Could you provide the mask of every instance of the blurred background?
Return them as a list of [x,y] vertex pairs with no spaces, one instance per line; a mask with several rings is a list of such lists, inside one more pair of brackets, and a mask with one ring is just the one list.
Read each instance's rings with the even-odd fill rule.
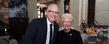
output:
[[71,25],[73,25],[72,27],[76,29],[76,30],[81,32],[81,36],[83,40],[84,44],[109,44],[109,16],[108,18],[109,14],[109,3],[108,5],[109,0],[0,0],[0,43],[3,44],[18,44],[19,41],[23,38],[25,31],[32,19],[37,18],[47,17],[46,16],[46,12],[45,12],[47,8],[48,5],[52,3],[56,3],[59,7],[59,16],[60,16],[57,21],[58,24],[61,25],[60,23],[61,21],[61,16],[65,13],[71,13],[73,15],[74,19],[72,23],[74,23]]

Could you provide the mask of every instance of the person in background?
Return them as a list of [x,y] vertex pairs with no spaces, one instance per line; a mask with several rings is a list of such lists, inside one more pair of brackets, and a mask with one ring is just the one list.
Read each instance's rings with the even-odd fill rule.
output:
[[54,44],[55,43],[54,39],[55,41],[56,34],[58,31],[59,26],[58,25],[56,22],[56,21],[59,16],[58,15],[59,13],[57,4],[50,4],[47,9],[46,12],[46,18],[40,18],[32,20],[32,21],[26,31],[25,36],[24,34],[23,44]]
[[63,14],[62,19],[62,26],[64,29],[58,32],[56,39],[56,44],[83,44],[81,36],[79,32],[75,30],[71,29],[73,17],[71,14],[65,13],[67,14]]

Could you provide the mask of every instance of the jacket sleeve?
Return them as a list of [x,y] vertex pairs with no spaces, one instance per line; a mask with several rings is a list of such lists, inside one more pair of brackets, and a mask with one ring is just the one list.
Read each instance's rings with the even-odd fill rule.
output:
[[83,44],[83,42],[79,31],[77,34],[77,40],[76,38],[77,42],[75,43],[79,44]]
[[23,40],[23,44],[32,44],[32,42],[34,38],[35,34],[38,30],[37,28],[38,28],[36,24],[37,24],[37,20],[36,19],[32,20],[32,21],[28,27],[25,33]]

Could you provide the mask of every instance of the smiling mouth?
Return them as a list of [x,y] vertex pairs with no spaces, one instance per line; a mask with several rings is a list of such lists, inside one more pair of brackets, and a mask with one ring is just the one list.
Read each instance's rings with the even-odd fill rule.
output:
[[54,16],[50,16],[55,19],[57,17]]

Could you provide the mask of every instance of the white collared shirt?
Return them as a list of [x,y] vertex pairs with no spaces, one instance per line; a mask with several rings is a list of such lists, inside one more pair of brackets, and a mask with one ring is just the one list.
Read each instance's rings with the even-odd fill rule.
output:
[[50,40],[49,42],[50,38],[50,24],[53,24],[52,29],[53,29],[52,34],[54,31],[54,24],[49,21],[47,17],[47,31],[46,40],[46,44],[49,44]]

